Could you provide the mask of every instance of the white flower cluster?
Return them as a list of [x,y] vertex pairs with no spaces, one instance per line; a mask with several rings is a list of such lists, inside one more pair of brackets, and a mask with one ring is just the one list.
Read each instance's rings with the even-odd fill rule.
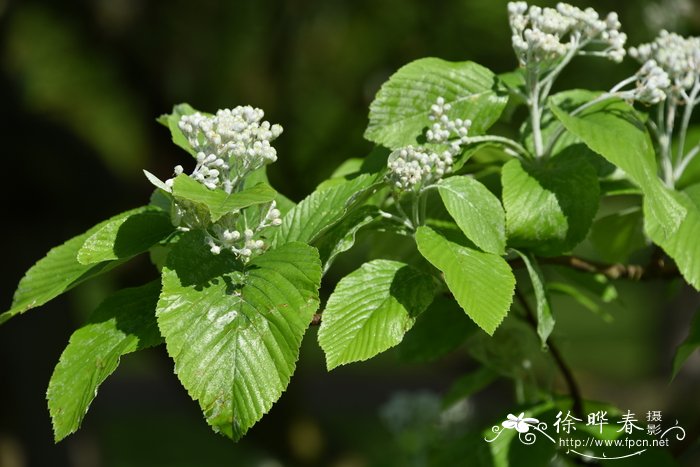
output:
[[458,138],[450,142],[451,148],[455,153],[459,151],[461,145],[465,143],[468,137],[468,132],[472,123],[470,119],[464,120],[458,118],[452,121],[446,114],[451,108],[451,104],[445,102],[444,97],[438,97],[435,104],[432,105],[430,110],[429,119],[434,122],[431,127],[426,132],[426,138],[428,142],[435,143],[446,143],[451,138]]
[[258,226],[254,230],[249,228],[237,229],[235,226],[236,222],[229,222],[234,219],[230,219],[228,223],[224,217],[224,222],[215,224],[211,229],[207,231],[207,243],[210,248],[211,253],[217,255],[224,251],[228,250],[241,259],[245,261],[256,254],[261,253],[266,247],[265,241],[259,237],[260,232],[265,228],[271,226],[279,226],[282,222],[280,211],[276,207],[274,200],[269,206],[265,215],[260,218]]
[[453,155],[451,151],[445,150],[439,154],[435,152],[428,152],[412,146],[407,146],[392,153],[388,159],[389,178],[399,190],[417,190],[426,185],[438,180],[445,174],[451,171],[453,160]]
[[[196,153],[196,166],[190,177],[212,190],[221,189],[228,193],[234,193],[240,190],[247,175],[265,165],[276,161],[278,155],[270,143],[282,133],[282,127],[262,120],[264,111],[250,106],[240,106],[233,109],[222,109],[211,117],[198,112],[181,117],[177,124]],[[240,210],[230,212],[214,222],[204,206],[186,199],[174,198],[172,204],[172,223],[181,231],[199,230],[205,233],[207,244],[212,254],[217,255],[227,250],[245,262],[266,249],[264,228],[282,225],[281,213],[274,202],[245,208],[245,213]],[[147,172],[150,180],[158,187],[170,192],[175,179],[166,180],[165,185]],[[174,168],[175,177],[182,174],[185,170],[179,165]]]
[[[570,53],[605,57],[617,62],[621,62],[625,54],[624,44],[627,38],[620,30],[621,26],[616,13],[610,12],[605,19],[601,19],[598,13],[591,8],[583,10],[565,3],[558,3],[555,9],[529,5],[523,1],[508,3],[509,21],[513,35],[512,40],[513,46],[521,66],[530,66],[539,65],[546,70],[554,65],[566,55]],[[589,45],[597,46],[596,50],[582,50]]]
[[680,35],[663,30],[653,42],[630,48],[629,52],[631,56],[643,63],[643,67],[658,67],[667,75],[668,83],[665,87],[659,86],[660,89],[682,102],[686,100],[687,92],[700,82],[700,37],[685,38]]
[[435,104],[430,107],[429,119],[434,122],[426,132],[426,139],[428,143],[443,145],[445,150],[434,151],[428,148],[408,146],[395,151],[388,158],[388,178],[399,190],[418,190],[422,187],[438,180],[451,171],[454,158],[459,154],[462,146],[468,142],[468,132],[472,121],[457,118],[453,120],[447,116],[447,112],[451,109],[451,105],[442,97],[438,97]]
[[[269,144],[282,133],[282,126],[261,120],[264,116],[263,110],[249,106],[239,106],[235,108],[219,110],[214,116],[208,116],[198,113],[182,116],[178,125],[190,144],[196,152],[197,164],[191,176],[210,189],[220,188],[229,193],[233,192],[247,174],[265,165],[277,161],[276,149]],[[176,175],[183,172],[181,167],[176,167]],[[173,184],[169,179],[167,185]]]
[[648,105],[653,105],[665,100],[667,90],[671,87],[671,82],[667,73],[652,59],[646,61],[636,75],[638,79],[637,84],[630,97],[634,100],[641,102]]

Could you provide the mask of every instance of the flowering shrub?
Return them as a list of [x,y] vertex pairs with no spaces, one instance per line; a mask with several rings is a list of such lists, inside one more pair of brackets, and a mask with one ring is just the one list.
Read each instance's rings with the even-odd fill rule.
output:
[[[700,150],[700,142],[688,148],[688,129],[700,92],[700,40],[663,31],[655,41],[628,49],[631,57],[642,63],[638,72],[604,92],[568,90],[552,94],[554,83],[569,63],[580,55],[621,62],[627,53],[619,17],[561,3],[550,9],[513,1],[508,8],[513,47],[519,68],[499,76],[475,63],[426,58],[404,65],[382,86],[371,105],[365,137],[378,146],[366,159],[346,161],[341,171],[296,205],[268,185],[265,167],[278,159],[273,143],[283,128],[263,120],[263,111],[246,105],[208,115],[183,104],[158,120],[169,129],[174,143],[193,156],[193,170],[175,166],[173,177],[163,181],[147,171],[146,176],[156,189],[148,205],[114,216],[52,250],[21,279],[10,310],[0,315],[0,323],[40,306],[77,285],[148,251],[161,280],[119,291],[104,301],[85,325],[73,333],[49,383],[48,401],[57,441],[77,430],[100,384],[115,370],[122,355],[164,343],[180,380],[214,430],[237,441],[272,407],[290,382],[306,329],[319,324],[318,339],[329,369],[370,358],[403,342],[435,359],[468,339],[498,339],[505,318],[529,325],[541,343],[539,351],[559,368],[570,392],[561,402],[580,415],[586,402],[550,336],[555,326],[548,276],[553,268],[571,268],[603,279],[680,278],[700,290],[700,181],[684,174]],[[338,282],[323,307],[317,290],[335,258],[353,247],[357,233],[390,235],[405,247],[370,260]],[[528,115],[516,138],[487,133],[509,107],[526,106]],[[601,200],[622,194],[633,195],[629,208],[595,219]],[[609,264],[586,260],[577,251],[586,242],[611,260]],[[691,338],[674,360],[675,372],[698,343]],[[471,390],[497,377],[490,371],[475,373]],[[431,320],[440,320],[449,331],[446,337],[432,334]],[[508,426],[527,433],[524,412]],[[519,384],[526,384],[516,372],[501,372]],[[565,293],[587,286],[575,280]],[[539,392],[528,403],[553,397]],[[486,369],[495,367],[487,357],[480,359]],[[644,257],[647,264],[627,264]]]

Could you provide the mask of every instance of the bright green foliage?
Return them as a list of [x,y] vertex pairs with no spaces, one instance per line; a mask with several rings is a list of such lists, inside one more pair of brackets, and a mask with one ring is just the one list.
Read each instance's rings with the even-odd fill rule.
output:
[[349,180],[340,182],[316,191],[303,200],[291,210],[287,214],[283,219],[282,226],[276,230],[273,242],[278,245],[293,241],[299,241],[313,243],[328,229],[340,221],[347,212],[362,199],[364,192],[374,184],[376,177],[365,174]]
[[118,218],[105,224],[85,241],[77,254],[77,258],[80,263],[88,265],[105,261],[126,258],[145,252],[154,245],[163,240],[174,231],[169,214],[157,208],[148,206],[132,212],[129,216]]
[[669,234],[664,225],[658,223],[656,216],[652,215],[653,203],[649,198],[645,198],[644,206],[645,220],[645,229],[650,238],[658,245],[662,247],[665,252],[674,259],[685,279],[698,290],[700,290],[700,240],[700,209],[686,193],[667,190],[668,194],[676,201],[677,205],[685,209],[685,216],[676,230]]
[[649,214],[657,225],[663,226],[662,230],[664,235],[669,235],[677,229],[685,214],[685,210],[667,191],[658,177],[652,142],[637,114],[632,107],[621,101],[609,100],[593,106],[574,118],[554,105],[550,107],[570,132],[574,133],[590,148],[624,171],[630,179],[640,187],[645,195]]
[[174,247],[163,270],[163,289],[157,307],[157,320],[169,354],[175,360],[175,371],[191,397],[199,402],[208,423],[218,432],[237,440],[268,411],[286,387],[294,370],[302,338],[319,303],[318,296],[321,274],[321,267],[317,252],[312,248],[300,243],[288,243],[255,258],[245,267],[226,251],[216,256],[210,255],[199,232],[193,232],[182,237]]
[[482,252],[451,241],[428,227],[420,227],[415,236],[420,253],[444,274],[445,282],[457,301],[470,318],[488,334],[492,334],[507,314],[511,304],[515,283],[515,279],[509,266],[505,260],[497,255]]
[[53,299],[82,282],[118,264],[114,262],[104,262],[96,264],[81,264],[76,258],[84,242],[103,227],[142,211],[142,207],[118,215],[95,226],[83,234],[73,238],[61,245],[50,250],[46,256],[31,267],[20,281],[13,298],[13,302],[10,310],[0,314],[0,324],[17,315],[42,305]]
[[430,124],[427,111],[440,96],[453,106],[450,114],[474,121],[469,134],[481,134],[496,121],[504,109],[507,99],[505,92],[496,92],[497,80],[494,74],[487,69],[473,62],[450,62],[435,58],[423,58],[410,63],[400,69],[383,85],[370,107],[369,124],[364,137],[371,141],[393,149],[417,143],[417,139]]
[[376,208],[372,206],[362,206],[361,208],[354,210],[346,216],[343,220],[326,231],[324,233],[315,244],[319,252],[322,264],[324,265],[324,273],[329,269],[332,264],[334,259],[340,254],[351,249],[355,242],[357,233],[364,227],[379,219],[379,215]]
[[121,356],[133,352],[162,343],[155,318],[155,309],[161,285],[155,281],[140,287],[123,289],[107,299],[96,309],[86,324],[74,332],[55,369],[48,388],[47,397],[53,424],[56,441],[61,440],[78,429],[101,383],[116,370]]
[[517,250],[515,250],[523,261],[527,269],[533,288],[536,301],[537,321],[537,332],[541,340],[543,347],[546,347],[546,342],[554,327],[555,321],[553,317],[547,290],[545,284],[545,280],[541,270],[535,259]]
[[674,356],[672,377],[675,378],[678,373],[689,356],[700,347],[700,313],[696,313],[690,326],[689,332],[686,338],[678,347]]
[[172,113],[161,115],[157,120],[158,122],[167,127],[170,131],[173,143],[191,154],[193,157],[196,156],[195,152],[178,126],[178,122],[183,115],[189,115],[197,112],[189,104],[183,103],[183,104],[174,105]]
[[599,186],[594,168],[583,158],[572,154],[562,154],[541,164],[533,164],[516,160],[509,161],[502,168],[503,202],[506,213],[506,223],[509,246],[528,249],[543,256],[557,255],[570,250],[585,238],[598,208]]
[[438,190],[446,208],[466,237],[484,251],[501,255],[505,253],[505,214],[498,198],[479,182],[471,177],[455,176],[441,180],[438,184]]
[[[441,402],[433,395],[414,399],[426,402],[417,412],[424,426],[413,433],[432,433],[439,420],[449,425],[449,412],[440,413],[500,378],[511,380],[521,413],[550,416],[583,405],[574,376],[557,349],[552,293],[562,293],[604,318],[591,318],[604,326],[614,315],[602,308],[616,298],[621,279],[634,278],[676,280],[679,271],[687,283],[700,290],[700,187],[696,162],[669,159],[670,150],[682,150],[674,135],[685,137],[690,112],[682,117],[685,127],[673,129],[673,111],[683,95],[670,96],[663,89],[663,72],[648,66],[606,93],[575,89],[551,95],[558,73],[591,42],[597,27],[567,26],[569,54],[560,55],[520,36],[518,26],[539,27],[536,20],[525,20],[522,3],[509,7],[519,68],[500,77],[474,62],[448,62],[437,58],[417,59],[394,72],[371,104],[365,137],[377,145],[366,158],[347,161],[297,205],[271,188],[265,167],[251,172],[249,162],[259,156],[273,162],[277,151],[267,146],[280,129],[257,121],[263,116],[259,108],[217,112],[217,119],[190,123],[198,128],[189,136],[205,149],[192,176],[182,173],[166,183],[145,172],[156,189],[150,205],[121,214],[54,249],[22,277],[10,310],[0,315],[0,322],[43,304],[88,279],[147,251],[162,280],[121,291],[102,302],[91,318],[74,333],[54,372],[47,393],[57,441],[76,431],[100,385],[117,368],[121,355],[164,343],[175,372],[214,430],[237,441],[274,405],[292,378],[304,334],[310,325],[320,324],[318,341],[329,368],[366,360],[397,346],[397,354],[407,362],[438,360],[459,348],[472,359]],[[547,443],[525,447],[511,428],[486,446],[480,430],[457,437],[469,459],[491,466],[568,464],[574,455]],[[196,155],[179,126],[181,117],[197,111],[185,103],[157,119],[170,130],[174,144]],[[335,283],[320,315],[314,315],[322,301],[318,288],[341,254],[355,247],[355,258],[342,255],[339,269],[354,270]],[[673,362],[673,376],[700,344],[700,318],[695,319]],[[432,465],[454,465],[454,442],[419,459]],[[202,177],[236,176],[236,193],[205,187]],[[605,36],[612,49],[585,50],[583,54],[620,58],[622,34]],[[563,375],[571,398],[558,398],[555,369]],[[693,157],[697,136],[686,137],[686,157]],[[666,106],[656,116],[638,103]],[[617,31],[615,15],[605,18],[605,26]],[[500,119],[499,134],[483,135]],[[525,104],[526,121],[514,122]],[[546,12],[555,19],[566,7]],[[556,311],[564,325],[566,310]]]
[[276,191],[265,183],[261,183],[236,193],[229,194],[222,190],[211,190],[187,175],[181,174],[174,179],[172,191],[174,197],[183,199],[206,206],[211,216],[211,221],[215,222],[228,213],[237,211],[250,206],[272,202],[276,197]]
[[405,333],[413,326],[416,316],[423,312],[433,299],[435,284],[432,277],[402,262],[383,260],[375,260],[367,263],[340,281],[330,297],[322,315],[323,319],[318,338],[320,344],[326,355],[327,366],[329,370],[340,365],[368,359],[400,343]]

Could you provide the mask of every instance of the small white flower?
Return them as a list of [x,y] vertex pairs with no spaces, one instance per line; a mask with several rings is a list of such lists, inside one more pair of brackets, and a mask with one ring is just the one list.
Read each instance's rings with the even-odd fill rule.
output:
[[230,193],[238,187],[247,174],[265,165],[276,161],[277,153],[270,143],[282,133],[282,127],[262,120],[264,112],[260,109],[249,106],[240,106],[233,109],[221,109],[213,116],[206,116],[198,112],[190,115],[182,116],[178,125],[190,144],[197,153],[197,164],[191,176],[209,189],[221,188]]
[[[685,38],[680,35],[663,30],[653,42],[630,48],[629,52],[631,56],[644,64],[640,71],[641,75],[648,75],[651,69],[655,70],[656,81],[652,83],[667,94],[672,95],[681,102],[685,102],[684,95],[700,81],[700,37]],[[660,73],[656,69],[662,70],[666,75],[668,82],[662,78]]]
[[529,430],[531,425],[536,425],[540,420],[533,418],[525,418],[525,413],[524,412],[517,416],[508,413],[506,421],[502,422],[502,426],[507,429],[514,429],[520,433],[527,433]]
[[[233,109],[219,110],[213,117],[197,113],[180,117],[178,126],[194,150],[197,163],[190,177],[210,190],[221,189],[228,193],[239,192],[247,175],[269,163],[276,161],[277,153],[270,143],[282,133],[282,126],[263,121],[264,111],[250,106],[240,106]],[[206,235],[206,242],[212,254],[217,255],[226,249],[246,263],[254,254],[260,254],[265,248],[264,234],[259,233],[265,228],[282,224],[281,214],[274,201],[269,204],[246,209],[260,209],[257,215],[258,225],[247,228],[249,220],[243,220],[241,211],[230,212],[212,224],[210,218],[203,218],[196,207],[186,200],[175,199],[172,221],[180,231],[203,230]],[[174,168],[175,177],[185,172],[183,167],[179,165]],[[166,187],[171,188],[174,182],[172,178],[165,181]]]
[[645,63],[637,74],[638,79],[636,89],[632,91],[632,99],[650,105],[656,104],[666,99],[667,95],[671,87],[671,81],[667,73],[660,67],[656,63],[652,58]]
[[451,171],[454,157],[459,154],[463,145],[468,142],[468,133],[472,123],[471,120],[451,119],[447,114],[451,109],[451,105],[440,95],[430,108],[428,118],[434,122],[426,132],[426,140],[430,143],[444,145],[447,149],[439,153],[424,148],[409,146],[396,150],[388,158],[388,177],[395,187],[401,190],[418,190],[425,185],[435,182]]
[[[584,10],[565,3],[558,3],[555,9],[536,6],[529,6],[524,2],[512,2],[508,4],[509,20],[512,32],[512,45],[521,65],[527,67],[535,67],[545,72],[552,68],[571,51],[577,54],[601,56],[619,62],[625,55],[624,45],[628,37],[619,31],[621,25],[615,12],[609,13],[605,19],[601,19],[598,13],[590,7]],[[585,49],[593,45],[593,49]]]

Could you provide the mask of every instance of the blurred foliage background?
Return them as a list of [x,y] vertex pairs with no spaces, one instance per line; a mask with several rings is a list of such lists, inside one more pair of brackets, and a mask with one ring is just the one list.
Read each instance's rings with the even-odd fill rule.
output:
[[[282,124],[286,131],[276,143],[280,161],[269,170],[274,187],[299,201],[346,158],[365,156],[372,147],[362,139],[368,106],[381,83],[401,65],[424,56],[476,61],[500,73],[515,67],[504,0],[286,0],[182,1],[88,0],[0,0],[0,127],[5,174],[0,188],[3,204],[1,304],[9,306],[14,287],[26,269],[51,248],[112,214],[145,203],[152,189],[140,172],[143,167],[165,179],[176,164],[189,165],[189,156],[172,145],[167,132],[154,118],[181,101],[208,112],[245,103],[264,108],[270,121]],[[464,438],[448,444],[444,433],[489,427],[515,407],[513,386],[502,380],[441,414],[441,398],[458,377],[476,366],[464,347],[433,362],[407,361],[394,350],[369,363],[349,366],[327,373],[312,330],[307,334],[297,372],[284,396],[242,442],[234,444],[212,433],[178,382],[163,347],[125,358],[116,374],[103,386],[80,432],[54,446],[44,394],[51,372],[70,334],[105,295],[122,286],[139,284],[154,276],[144,259],[0,327],[0,467],[40,466],[310,466],[429,465],[428,452],[438,450],[445,465],[472,465],[484,444]],[[696,355],[673,383],[669,384],[672,355],[700,301],[697,294],[680,285],[620,283],[617,300],[601,305],[598,317],[568,298],[555,302],[558,326],[554,332],[586,395],[641,412],[663,410],[686,426],[699,423],[700,362]],[[700,34],[700,6],[689,0],[574,2],[576,6],[618,11],[631,45],[648,40],[663,26],[684,34]],[[607,88],[636,69],[630,59],[620,66],[594,59],[578,59],[559,82],[559,87]],[[369,238],[335,267],[325,287],[354,268],[373,240]],[[684,458],[685,465],[698,465],[698,447],[689,447]]]

